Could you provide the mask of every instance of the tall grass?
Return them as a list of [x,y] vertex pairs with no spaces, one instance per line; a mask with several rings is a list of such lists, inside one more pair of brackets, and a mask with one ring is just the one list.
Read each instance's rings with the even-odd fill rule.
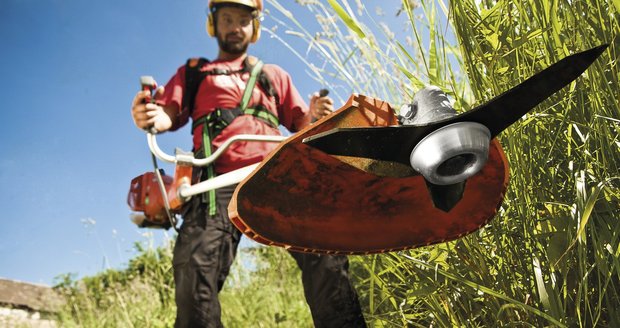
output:
[[[272,37],[279,39],[308,66],[308,72],[311,77],[332,91],[338,103],[344,103],[353,92],[388,100],[395,105],[401,105],[410,101],[415,91],[432,81],[460,101],[468,98],[463,77],[458,71],[460,56],[455,56],[459,49],[445,38],[442,22],[433,20],[438,10],[434,5],[420,4],[414,1],[404,3],[397,17],[392,17],[398,10],[397,5],[388,13],[384,12],[388,6],[377,4],[376,8],[368,8],[360,1],[356,1],[354,8],[348,1],[340,2],[334,0],[320,1],[297,1],[297,5],[277,0],[267,1],[274,9],[269,15],[269,21],[275,22],[275,26],[264,30]],[[308,27],[295,18],[291,11],[307,10],[316,17],[317,27]],[[413,15],[420,15],[432,19],[426,24],[422,25],[416,22],[420,18]],[[396,36],[402,34],[404,29],[411,33],[405,40],[399,41]],[[363,22],[355,18],[354,12],[359,13],[372,28],[368,28]],[[303,48],[290,46],[301,40],[307,51],[302,52]],[[424,47],[418,42],[423,39],[429,40],[430,46]],[[393,32],[390,25],[398,24],[398,32]]]
[[[312,32],[293,18],[278,0],[269,0],[281,18],[277,30],[307,42],[308,52],[299,57],[308,62],[311,74],[318,81],[338,91],[338,96],[345,100],[352,91],[378,97],[398,106],[410,100],[413,93],[427,83],[437,85],[453,96],[457,109],[466,110],[499,94],[567,55],[605,43],[611,43],[610,48],[581,78],[549,99],[500,136],[511,165],[511,182],[505,201],[496,218],[485,228],[457,241],[416,250],[375,256],[353,258],[353,271],[367,316],[373,327],[407,326],[493,326],[540,326],[611,327],[620,326],[619,298],[620,254],[619,236],[620,198],[619,180],[620,146],[618,43],[620,5],[615,1],[578,0],[504,1],[452,1],[449,6],[442,1],[403,1],[386,16],[378,16],[358,0],[297,1],[317,17],[322,31]],[[389,22],[405,16],[409,26],[403,43],[387,26]]]
[[529,1],[485,3],[478,5],[473,1],[453,2],[454,20],[466,65],[475,96],[481,100],[501,92],[526,77],[570,54],[609,42],[610,47],[581,78],[545,102],[533,113],[507,131],[501,138],[512,166],[512,178],[504,213],[495,220],[492,233],[516,232],[503,236],[502,243],[507,246],[506,257],[526,275],[512,277],[523,281],[519,285],[513,284],[510,295],[521,300],[529,295],[536,306],[563,324],[574,326],[620,326],[620,313],[616,306],[620,296],[618,255],[620,250],[618,241],[620,209],[619,169],[620,159],[618,134],[620,111],[618,99],[620,71],[617,66],[620,27],[618,2],[608,1]]
[[171,327],[174,322],[175,307],[174,302],[173,279],[171,268],[172,246],[167,244],[159,248],[148,247],[138,242],[136,246],[138,255],[130,261],[127,268],[122,270],[110,269],[91,277],[87,277],[77,280],[72,275],[64,275],[59,277],[55,289],[61,293],[67,300],[66,307],[59,313],[58,322],[62,327]]
[[[142,244],[136,244],[138,255],[130,261],[127,268],[102,272],[94,276],[77,280],[71,275],[60,276],[55,288],[67,299],[67,305],[59,314],[57,320],[61,327],[173,327],[176,311],[172,266],[172,242],[159,248],[147,247]],[[241,250],[222,291],[220,297],[222,308],[222,322],[227,327],[312,327],[312,321],[308,308],[304,300],[300,275],[294,260],[282,248],[250,247]]]

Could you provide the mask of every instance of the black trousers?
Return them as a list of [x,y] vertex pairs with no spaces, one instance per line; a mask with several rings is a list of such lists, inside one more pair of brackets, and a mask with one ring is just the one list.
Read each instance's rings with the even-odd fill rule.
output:
[[[183,216],[184,220],[174,248],[173,261],[177,310],[175,327],[222,327],[221,318],[221,311],[218,295],[223,286],[236,254],[238,245],[242,234],[228,219],[227,207],[235,187],[227,187],[216,191],[217,214],[213,217],[208,216],[208,205],[199,197],[194,197],[184,208]],[[366,327],[357,296],[348,278],[348,261],[346,256],[320,255],[290,252],[301,270],[305,297],[310,309],[315,327]]]

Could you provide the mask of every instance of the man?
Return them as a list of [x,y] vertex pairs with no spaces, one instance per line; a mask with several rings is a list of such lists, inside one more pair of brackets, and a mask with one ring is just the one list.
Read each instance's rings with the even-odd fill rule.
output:
[[[281,124],[294,132],[310,124],[312,118],[317,119],[333,111],[333,101],[328,97],[312,96],[308,108],[291,82],[289,74],[276,65],[264,65],[259,80],[269,82],[247,86],[252,75],[247,66],[253,66],[258,62],[247,55],[248,45],[259,39],[259,15],[262,8],[262,0],[210,0],[207,27],[209,34],[217,38],[219,49],[218,58],[212,62],[200,63],[190,60],[186,66],[180,67],[164,88],[157,89],[156,104],[144,104],[149,92],[139,92],[132,102],[132,118],[139,129],[154,129],[160,132],[177,130],[192,117],[194,152],[205,156],[235,134],[257,134],[276,135],[280,133],[276,124]],[[182,208],[183,222],[175,246],[173,260],[177,309],[176,327],[222,327],[218,296],[235,256],[241,234],[228,219],[227,206],[234,190],[233,186],[217,190],[214,195],[195,196]],[[301,270],[305,296],[310,308],[315,327],[366,327],[356,294],[348,279],[348,261],[346,256],[327,256],[290,252]],[[204,179],[261,161],[276,145],[267,143],[244,142],[233,145],[215,162],[214,167],[203,169],[198,178]],[[185,97],[186,73],[193,64],[206,75],[200,84],[192,106]],[[236,108],[236,114],[226,122],[227,126],[218,128],[209,123],[221,121]],[[250,107],[257,110],[251,113],[245,110]]]

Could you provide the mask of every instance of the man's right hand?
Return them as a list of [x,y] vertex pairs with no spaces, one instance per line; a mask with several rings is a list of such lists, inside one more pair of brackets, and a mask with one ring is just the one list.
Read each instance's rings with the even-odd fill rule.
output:
[[[139,129],[147,130],[154,127],[157,132],[163,132],[169,130],[172,126],[172,121],[169,115],[165,111],[163,107],[153,103],[146,103],[146,99],[150,97],[150,91],[139,91],[133,99],[131,113],[135,124]],[[164,94],[164,87],[160,86],[157,90],[155,97],[156,99]]]

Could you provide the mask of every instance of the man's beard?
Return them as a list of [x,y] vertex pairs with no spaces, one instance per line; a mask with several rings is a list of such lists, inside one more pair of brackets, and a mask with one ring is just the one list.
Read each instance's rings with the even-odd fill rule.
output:
[[246,52],[249,45],[249,43],[239,42],[227,42],[225,39],[218,36],[217,39],[218,44],[221,50],[222,50],[227,53],[237,55],[242,54]]

